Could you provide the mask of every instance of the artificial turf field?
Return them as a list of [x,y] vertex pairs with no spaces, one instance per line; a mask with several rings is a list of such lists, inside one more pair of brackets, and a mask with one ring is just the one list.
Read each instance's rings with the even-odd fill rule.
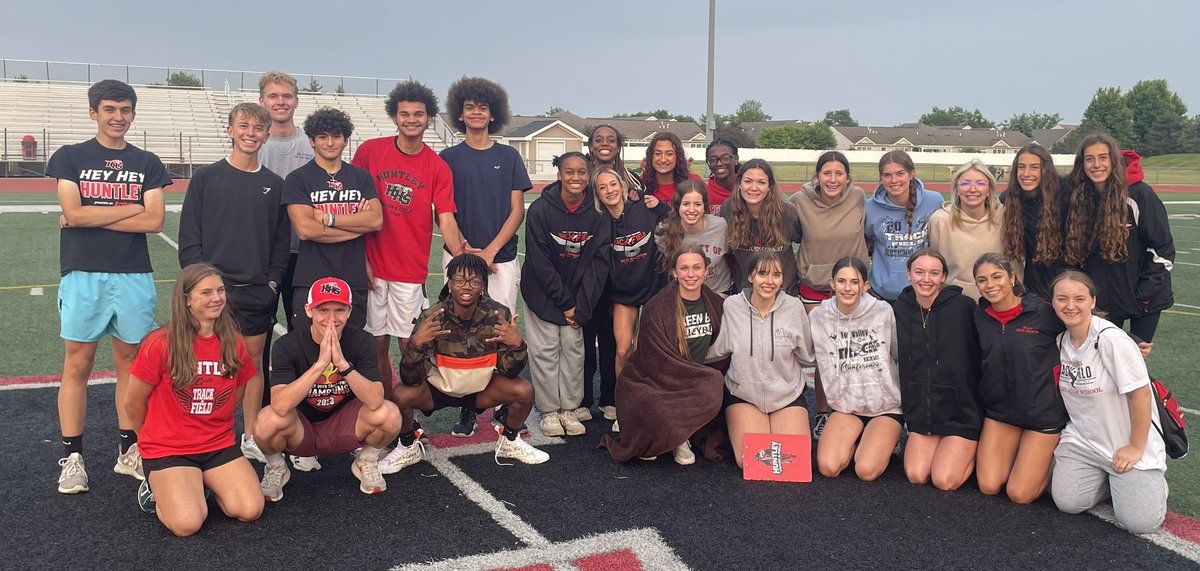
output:
[[[57,234],[53,195],[0,194],[0,312],[0,390],[5,432],[3,475],[10,508],[0,513],[7,551],[0,568],[59,566],[158,568],[184,563],[196,568],[282,564],[313,568],[429,568],[432,561],[445,568],[618,569],[787,569],[808,566],[843,568],[1197,568],[1200,561],[1200,528],[1192,518],[1200,515],[1200,473],[1194,456],[1169,464],[1170,493],[1168,530],[1145,539],[1130,535],[1097,517],[1061,515],[1047,497],[1025,508],[979,494],[972,481],[952,495],[908,484],[897,459],[880,481],[866,485],[849,476],[800,485],[743,482],[731,462],[678,467],[667,457],[653,463],[614,464],[596,444],[610,423],[599,420],[588,423],[589,435],[565,441],[538,436],[535,419],[529,422],[537,441],[553,458],[540,466],[496,466],[490,455],[495,443],[486,431],[469,440],[440,437],[454,420],[446,410],[426,424],[433,434],[430,460],[388,477],[388,493],[363,497],[349,471],[349,456],[322,459],[325,469],[311,474],[294,473],[283,502],[268,506],[261,520],[248,526],[227,521],[210,501],[210,521],[196,538],[177,540],[135,505],[136,482],[110,472],[116,431],[106,343],[99,349],[96,370],[101,380],[91,388],[85,448],[92,491],[77,497],[62,496],[54,489],[59,451],[54,388],[35,388],[38,381],[53,383],[61,371],[62,346],[57,336]],[[1191,410],[1200,409],[1191,339],[1200,338],[1200,202],[1200,195],[1166,194],[1178,253],[1173,274],[1177,306],[1164,316],[1149,365]],[[166,321],[166,302],[178,267],[175,248],[165,239],[153,235],[148,239],[159,285],[159,320]],[[431,260],[430,294],[441,286],[440,258]],[[168,213],[163,235],[173,241],[177,235],[178,213]],[[33,212],[7,212],[12,205],[34,205]]]

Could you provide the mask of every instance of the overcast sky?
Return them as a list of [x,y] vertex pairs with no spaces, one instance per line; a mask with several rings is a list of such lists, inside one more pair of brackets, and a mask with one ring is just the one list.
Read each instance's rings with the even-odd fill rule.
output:
[[[450,82],[463,75],[485,76],[506,86],[515,114],[537,115],[555,105],[588,117],[663,108],[700,117],[706,108],[707,0],[560,0],[273,2],[214,0],[191,2],[140,2],[129,0],[70,2],[44,1],[6,2],[0,58],[246,70],[282,69],[297,74],[414,77],[426,83],[443,99]],[[1200,112],[1200,1],[1014,0],[980,2],[943,0],[861,1],[717,0],[715,112],[730,113],[745,99],[758,99],[774,119],[820,119],[827,110],[847,108],[862,125],[892,125],[915,120],[934,105],[977,108],[996,123],[1022,111],[1056,112],[1075,123],[1099,86],[1129,87],[1143,79],[1166,79],[1189,107],[1189,116]],[[24,71],[32,79],[45,71]]]

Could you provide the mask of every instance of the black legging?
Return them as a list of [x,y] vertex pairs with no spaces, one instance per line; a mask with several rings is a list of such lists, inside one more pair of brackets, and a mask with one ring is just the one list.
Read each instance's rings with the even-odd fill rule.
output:
[[[1155,312],[1129,318],[1130,324],[1129,331],[1132,338],[1137,342],[1145,342],[1152,343],[1161,316],[1161,312]],[[1123,329],[1125,324],[1126,319],[1112,319],[1113,323],[1118,327]]]
[[[584,395],[581,407],[590,408],[594,403],[598,406],[615,406],[615,396],[614,398],[616,378],[615,364],[616,354],[616,343],[613,331],[611,302],[605,295],[600,301],[590,320],[583,326],[584,360]],[[595,401],[593,383],[598,364],[600,375],[600,396],[598,405]],[[599,353],[599,361],[597,361],[597,341]]]

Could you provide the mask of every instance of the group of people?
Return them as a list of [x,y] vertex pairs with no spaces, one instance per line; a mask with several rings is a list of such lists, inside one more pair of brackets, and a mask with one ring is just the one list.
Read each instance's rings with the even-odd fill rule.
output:
[[[670,454],[681,465],[696,462],[695,443],[710,460],[724,458],[727,441],[739,467],[745,433],[801,434],[815,437],[818,472],[834,478],[850,467],[866,482],[884,473],[907,428],[902,464],[909,481],[954,491],[974,474],[982,492],[1028,504],[1049,489],[1060,509],[1076,513],[1112,496],[1120,524],[1137,533],[1158,527],[1166,510],[1165,457],[1146,367],[1160,313],[1172,304],[1170,274],[1174,251],[1164,207],[1142,179],[1137,159],[1104,134],[1085,138],[1069,176],[1059,176],[1048,151],[1034,144],[1018,151],[1005,192],[989,168],[976,159],[956,170],[948,202],[921,183],[908,153],[889,151],[879,161],[880,184],[871,197],[853,183],[849,159],[835,150],[820,155],[812,181],[786,200],[766,160],[740,161],[734,143],[716,139],[706,149],[709,180],[692,175],[682,142],[668,131],[651,138],[640,172],[627,169],[621,133],[606,124],[592,129],[586,150],[556,157],[557,177],[525,211],[524,193],[533,187],[519,153],[491,138],[510,118],[505,90],[485,78],[463,78],[449,87],[449,116],[466,140],[437,154],[422,141],[439,101],[415,80],[397,84],[384,103],[398,134],[363,142],[347,164],[342,158],[354,126],[342,111],[324,107],[293,123],[299,95],[294,77],[271,71],[260,80],[259,102],[236,105],[229,114],[230,157],[199,170],[187,188],[180,221],[179,262],[168,324],[158,330],[146,234],[161,231],[168,175],[160,160],[123,139],[135,115],[136,93],[120,81],[103,80],[89,89],[89,112],[99,128],[94,139],[56,151],[48,166],[62,204],[60,315],[66,353],[58,412],[64,445],[59,492],[88,491],[82,448],[86,384],[99,337],[112,335],[120,434],[116,472],[140,479],[139,502],[177,536],[195,534],[207,515],[206,488],[229,517],[252,522],[269,502],[280,501],[292,470],[320,470],[320,455],[355,453],[350,469],[366,495],[386,491],[386,476],[423,459],[418,410],[461,409],[455,435],[475,434],[478,414],[493,408],[497,458],[538,465],[550,457],[519,436],[534,407],[546,436],[582,436],[594,411],[613,423],[602,443],[618,463]],[[444,287],[432,301],[425,292],[435,223],[443,242]],[[280,298],[289,333],[270,342]],[[239,405],[246,429],[239,443],[232,430]],[[398,383],[390,363],[393,336],[399,352]],[[524,261],[517,256],[517,233],[524,224]],[[266,464],[260,481],[249,460]]]

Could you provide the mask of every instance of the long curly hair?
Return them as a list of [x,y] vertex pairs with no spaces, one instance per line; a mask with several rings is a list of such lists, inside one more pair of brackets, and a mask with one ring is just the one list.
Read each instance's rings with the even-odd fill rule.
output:
[[[189,309],[188,298],[195,287],[204,279],[211,276],[223,277],[219,269],[207,263],[196,263],[183,268],[177,277],[171,300],[171,320],[165,327],[169,353],[170,371],[174,389],[186,389],[197,381],[198,365],[193,346],[199,334],[199,323]],[[214,333],[220,344],[220,362],[222,375],[229,378],[235,377],[243,365],[238,358],[237,344],[239,339],[239,330],[227,302],[214,322]]]
[[668,141],[673,146],[675,153],[675,163],[672,175],[675,185],[689,178],[689,172],[686,153],[678,136],[671,132],[659,132],[649,141],[644,159],[645,169],[642,175],[642,187],[644,194],[653,194],[658,190],[657,174],[653,167],[653,155],[656,144],[661,141]]
[[[1129,196],[1124,160],[1114,139],[1106,133],[1097,133],[1084,138],[1076,155],[1073,168],[1067,179],[1071,190],[1067,223],[1065,261],[1072,266],[1080,266],[1093,251],[1098,251],[1102,259],[1110,263],[1121,262],[1128,258],[1127,233],[1125,227],[1128,221],[1127,200]],[[1111,165],[1110,175],[1102,185],[1098,186],[1087,176],[1084,155],[1088,148],[1098,144],[1106,145]]]
[[671,203],[671,209],[666,218],[655,230],[655,234],[660,238],[661,245],[659,249],[660,261],[660,270],[669,275],[674,265],[674,261],[682,243],[685,233],[679,211],[683,198],[690,193],[696,193],[700,195],[704,205],[704,212],[708,212],[710,204],[706,185],[698,181],[689,179],[678,184]]
[[886,166],[893,163],[900,166],[910,173],[910,177],[908,198],[905,206],[905,222],[911,230],[917,201],[917,189],[916,167],[910,155],[906,152],[902,150],[894,150],[887,152],[881,156],[878,166],[879,174],[882,180],[883,171]]
[[1049,152],[1045,147],[1034,143],[1021,148],[1014,158],[1009,183],[1005,191],[1006,198],[1001,232],[1005,256],[1013,260],[1025,260],[1023,206],[1021,198],[1024,192],[1017,179],[1018,165],[1023,155],[1031,155],[1039,159],[1041,177],[1038,187],[1034,192],[1041,196],[1042,212],[1037,232],[1036,247],[1032,257],[1034,263],[1049,264],[1062,259],[1063,255],[1062,209],[1060,196],[1062,183]]
[[[784,218],[784,208],[792,207],[784,203],[771,165],[766,160],[755,158],[744,163],[739,173],[739,181],[754,169],[762,170],[768,178],[769,190],[763,201],[759,218],[758,232],[762,247],[774,250],[782,249],[787,243],[783,230]],[[729,249],[734,250],[746,250],[754,246],[754,236],[751,230],[752,216],[741,192],[741,183],[722,208],[730,210],[729,225]]]

